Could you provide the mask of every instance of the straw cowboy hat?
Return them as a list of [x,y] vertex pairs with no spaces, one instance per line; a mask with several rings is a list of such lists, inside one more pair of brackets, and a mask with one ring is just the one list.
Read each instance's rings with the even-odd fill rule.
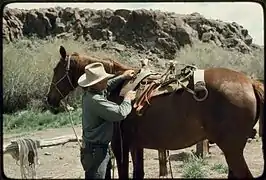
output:
[[114,76],[113,74],[106,73],[106,72],[102,63],[91,63],[85,67],[85,73],[79,77],[78,82],[78,84],[82,87],[88,87],[93,85],[107,78],[110,78]]

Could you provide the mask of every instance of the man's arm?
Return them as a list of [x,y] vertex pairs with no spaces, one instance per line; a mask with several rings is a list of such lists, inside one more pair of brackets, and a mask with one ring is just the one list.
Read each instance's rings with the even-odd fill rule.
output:
[[98,96],[92,100],[95,102],[93,107],[95,112],[96,111],[98,113],[100,117],[107,121],[120,121],[126,118],[129,113],[131,112],[132,108],[131,101],[127,99],[123,99],[125,100],[119,105],[111,101],[109,101],[103,97],[102,96]]
[[124,75],[120,75],[111,79],[107,82],[107,91],[110,92],[113,90],[119,85],[126,79]]

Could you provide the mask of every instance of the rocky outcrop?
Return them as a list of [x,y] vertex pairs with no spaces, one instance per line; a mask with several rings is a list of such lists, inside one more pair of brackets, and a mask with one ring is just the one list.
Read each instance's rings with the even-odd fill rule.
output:
[[250,47],[252,43],[252,37],[248,34],[248,30],[243,28],[242,26],[237,24],[236,22],[230,23],[226,23],[221,21],[215,20],[208,20],[199,14],[198,13],[194,13],[189,16],[186,16],[182,19],[189,25],[198,32],[198,38],[204,42],[212,42],[219,46],[231,49],[234,48],[244,53],[250,52],[251,48]]
[[81,37],[88,41],[94,39],[99,40],[116,41],[121,44],[134,47],[141,50],[149,51],[153,53],[160,54],[167,58],[171,58],[177,53],[179,49],[186,45],[192,45],[194,40],[197,39],[207,43],[213,43],[224,48],[235,49],[243,53],[247,53],[251,51],[251,47],[255,47],[252,43],[252,37],[248,34],[248,30],[234,22],[230,23],[215,20],[207,19],[197,13],[186,15],[180,15],[171,13],[141,9],[132,11],[124,9],[114,10],[107,9],[101,10],[66,8],[51,8],[47,9],[30,10],[10,9],[5,9],[3,19],[3,38],[7,41],[13,41],[24,36],[36,35],[41,38],[52,36],[62,37],[72,35],[75,37]]

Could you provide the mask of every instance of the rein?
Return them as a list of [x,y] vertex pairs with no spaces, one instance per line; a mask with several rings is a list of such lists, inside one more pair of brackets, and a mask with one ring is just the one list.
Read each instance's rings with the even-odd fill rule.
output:
[[71,59],[71,55],[69,55],[67,59],[67,61],[66,74],[55,83],[52,82],[52,86],[53,84],[54,86],[61,96],[63,99],[64,97],[60,90],[58,89],[57,84],[61,82],[61,81],[67,77],[69,83],[72,88],[72,90],[76,88],[74,87],[72,82],[69,76],[70,64]]

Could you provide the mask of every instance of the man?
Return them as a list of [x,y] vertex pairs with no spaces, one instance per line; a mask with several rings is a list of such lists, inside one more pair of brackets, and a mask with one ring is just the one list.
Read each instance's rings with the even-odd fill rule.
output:
[[105,177],[107,165],[110,159],[110,155],[108,151],[108,145],[112,139],[113,131],[113,121],[121,121],[126,118],[132,109],[131,101],[135,99],[136,94],[135,91],[129,91],[125,96],[123,102],[119,105],[106,99],[108,94],[108,93],[115,88],[126,79],[132,78],[134,74],[134,70],[126,70],[123,74],[108,81],[108,79],[114,76],[114,75],[106,73],[102,63],[93,63],[85,66],[85,72],[78,80],[78,84],[85,90],[82,99],[82,118],[83,140],[83,144],[81,150],[81,161],[85,174],[85,179],[91,179],[95,178],[100,179],[104,179]]

